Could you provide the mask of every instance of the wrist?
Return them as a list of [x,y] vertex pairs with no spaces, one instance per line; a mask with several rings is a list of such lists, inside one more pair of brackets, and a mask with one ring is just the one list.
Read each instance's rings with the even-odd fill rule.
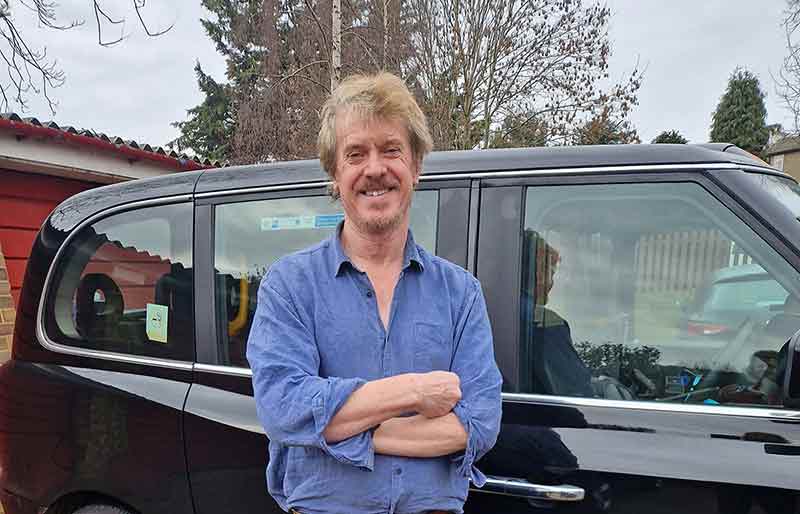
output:
[[423,397],[421,385],[421,374],[417,373],[409,373],[408,375],[409,383],[408,388],[410,401],[409,410],[415,412],[419,412]]

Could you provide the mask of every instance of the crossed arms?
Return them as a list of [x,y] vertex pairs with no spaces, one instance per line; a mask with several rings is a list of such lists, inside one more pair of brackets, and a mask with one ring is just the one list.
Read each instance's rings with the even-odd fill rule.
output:
[[[452,411],[456,403],[461,399],[460,378],[452,372],[435,371],[423,374],[404,374],[368,382],[352,393],[324,430],[323,435],[328,443],[337,443],[379,425],[372,436],[375,452],[381,454],[410,457],[437,457],[450,454],[466,448],[468,436],[464,427]],[[399,417],[407,412],[418,412],[415,416]]]
[[480,486],[485,479],[473,464],[495,444],[500,425],[500,375],[493,358],[492,338],[484,301],[477,281],[471,280],[454,330],[454,350],[450,372],[410,373],[368,382],[359,378],[319,377],[320,357],[307,315],[299,308],[289,289],[268,275],[262,282],[258,296],[258,307],[251,330],[247,353],[253,374],[253,382],[258,416],[272,442],[287,446],[315,446],[342,463],[372,470],[375,453],[409,457],[440,457],[449,454],[461,473]]

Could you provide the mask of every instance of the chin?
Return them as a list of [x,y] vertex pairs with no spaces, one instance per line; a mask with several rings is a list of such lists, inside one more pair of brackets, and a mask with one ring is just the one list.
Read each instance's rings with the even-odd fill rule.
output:
[[401,225],[404,217],[400,215],[389,217],[388,216],[372,217],[363,218],[359,224],[363,230],[373,233],[384,233],[394,229]]

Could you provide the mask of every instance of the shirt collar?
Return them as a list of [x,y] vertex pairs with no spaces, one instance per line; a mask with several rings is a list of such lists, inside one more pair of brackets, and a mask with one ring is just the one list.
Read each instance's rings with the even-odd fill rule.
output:
[[[345,220],[341,220],[338,225],[335,232],[331,237],[331,246],[332,251],[331,256],[332,269],[334,270],[334,276],[340,276],[345,263],[354,269],[357,269],[345,252],[341,242],[341,232]],[[414,240],[411,230],[409,229],[406,243],[404,251],[403,266],[404,270],[412,266],[416,267],[418,271],[423,271],[424,267],[419,249]]]

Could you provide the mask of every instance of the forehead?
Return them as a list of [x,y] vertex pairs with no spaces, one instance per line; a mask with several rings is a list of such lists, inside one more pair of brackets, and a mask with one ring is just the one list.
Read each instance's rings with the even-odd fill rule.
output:
[[409,136],[407,128],[404,122],[397,118],[387,118],[372,116],[366,116],[352,112],[344,112],[336,116],[336,138],[337,148],[342,149],[348,145],[361,144],[380,144],[389,140],[398,140],[409,145]]

